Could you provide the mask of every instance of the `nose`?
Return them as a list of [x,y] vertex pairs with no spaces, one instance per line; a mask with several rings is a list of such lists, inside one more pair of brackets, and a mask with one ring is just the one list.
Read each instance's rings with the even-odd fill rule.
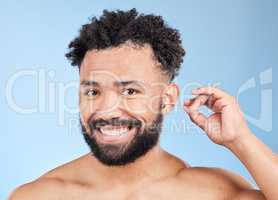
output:
[[121,98],[116,92],[112,91],[106,91],[105,94],[103,94],[102,98],[97,110],[98,114],[104,116],[108,119],[115,118],[122,116],[122,113],[120,107],[121,102]]

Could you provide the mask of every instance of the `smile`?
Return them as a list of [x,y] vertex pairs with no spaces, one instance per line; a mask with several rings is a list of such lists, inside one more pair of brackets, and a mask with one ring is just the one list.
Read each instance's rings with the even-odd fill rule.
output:
[[102,127],[99,129],[100,131],[103,135],[116,136],[120,136],[124,134],[127,134],[131,129],[130,127],[126,126],[115,126],[107,125],[103,127]]
[[125,126],[127,125],[123,126],[106,125],[97,129],[97,133],[96,136],[99,141],[103,143],[122,143],[130,141],[134,136],[136,132],[137,129],[135,127]]

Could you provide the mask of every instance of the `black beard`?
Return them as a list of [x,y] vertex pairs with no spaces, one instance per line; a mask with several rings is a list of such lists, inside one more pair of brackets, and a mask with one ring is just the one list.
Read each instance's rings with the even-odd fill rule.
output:
[[[160,112],[150,126],[144,128],[144,130],[140,131],[141,123],[137,123],[136,120],[131,121],[131,126],[132,124],[136,125],[136,132],[134,137],[129,143],[123,144],[101,144],[97,143],[96,139],[93,133],[91,137],[86,130],[80,119],[80,122],[84,138],[90,149],[94,157],[98,159],[102,163],[108,166],[119,166],[128,164],[133,162],[140,157],[144,155],[156,145],[159,139],[160,134],[162,126],[163,116]],[[92,133],[96,131],[95,126],[98,122],[92,122],[88,124]],[[123,123],[127,123],[128,120],[124,120]],[[109,124],[110,121],[104,123],[105,124]],[[103,123],[104,120],[100,121]]]

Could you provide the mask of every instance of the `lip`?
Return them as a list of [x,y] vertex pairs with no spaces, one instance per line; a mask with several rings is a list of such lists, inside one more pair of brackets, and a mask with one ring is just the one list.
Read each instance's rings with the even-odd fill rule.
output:
[[129,142],[135,135],[137,131],[138,128],[133,127],[126,133],[119,136],[105,135],[101,133],[100,129],[97,129],[96,132],[96,138],[100,143],[111,144],[111,143],[116,144]]

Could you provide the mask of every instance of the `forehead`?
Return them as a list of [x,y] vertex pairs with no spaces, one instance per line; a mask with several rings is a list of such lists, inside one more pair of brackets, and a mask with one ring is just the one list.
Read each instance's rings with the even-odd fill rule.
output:
[[100,82],[104,80],[107,81],[111,80],[115,81],[115,79],[124,80],[134,80],[147,83],[156,82],[164,82],[166,78],[159,66],[158,62],[154,58],[153,52],[152,48],[148,45],[141,47],[136,47],[128,45],[123,45],[118,47],[101,50],[92,50],[87,52],[84,58],[80,68],[80,81],[88,80],[92,80]]

